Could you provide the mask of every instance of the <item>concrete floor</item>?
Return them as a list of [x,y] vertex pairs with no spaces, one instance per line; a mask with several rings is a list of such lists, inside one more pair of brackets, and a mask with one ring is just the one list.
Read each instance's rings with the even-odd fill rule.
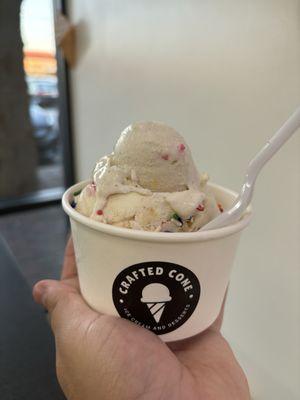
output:
[[23,211],[0,216],[0,233],[7,242],[17,260],[21,272],[30,286],[41,279],[51,278],[57,278],[59,277],[67,235],[69,230],[66,217],[62,210],[60,205],[53,205],[31,210]]

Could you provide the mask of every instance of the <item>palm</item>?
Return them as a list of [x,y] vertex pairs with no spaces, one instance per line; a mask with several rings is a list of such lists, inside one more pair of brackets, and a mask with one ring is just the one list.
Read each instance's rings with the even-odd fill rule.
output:
[[[64,301],[58,301],[52,313],[52,325],[56,334],[57,364],[58,378],[69,400],[83,399],[139,399],[143,400],[166,399],[242,400],[250,398],[246,379],[229,346],[220,333],[222,313],[212,327],[203,333],[187,340],[167,345],[151,332],[139,327],[124,319],[100,314],[90,309],[84,302],[79,292],[73,249],[70,242],[67,248],[60,290],[68,293],[67,299],[72,305],[74,312],[70,311],[66,315]],[[65,322],[62,330],[59,322],[62,318]]]

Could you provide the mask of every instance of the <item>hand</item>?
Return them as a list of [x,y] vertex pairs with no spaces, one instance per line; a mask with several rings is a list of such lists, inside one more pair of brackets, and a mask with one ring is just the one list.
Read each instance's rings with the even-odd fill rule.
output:
[[188,400],[200,399],[207,400],[249,400],[250,396],[246,378],[229,345],[220,333],[223,310],[214,324],[204,332],[190,339],[166,345],[156,335],[121,318],[101,314],[92,310],[85,302],[80,294],[72,240],[69,240],[66,249],[61,281],[44,280],[36,284],[33,291],[34,299],[49,310],[52,329],[55,335],[57,376],[64,393],[69,400]]

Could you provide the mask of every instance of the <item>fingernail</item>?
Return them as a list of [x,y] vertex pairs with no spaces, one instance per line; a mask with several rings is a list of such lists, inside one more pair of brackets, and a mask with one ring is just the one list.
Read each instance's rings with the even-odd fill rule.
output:
[[48,287],[47,283],[41,282],[39,282],[34,286],[33,293],[34,300],[39,304],[43,305],[44,303],[44,298],[47,291]]

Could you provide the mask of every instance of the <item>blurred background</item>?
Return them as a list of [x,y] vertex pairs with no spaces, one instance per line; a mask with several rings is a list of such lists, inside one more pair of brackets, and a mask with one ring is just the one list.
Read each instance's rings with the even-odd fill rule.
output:
[[[65,239],[67,224],[58,205],[65,188],[74,182],[69,107],[70,99],[66,64],[60,51],[56,49],[55,30],[55,13],[63,11],[64,2],[48,0],[2,0],[0,6],[0,80],[1,84],[0,103],[0,230],[10,244],[16,256],[20,260],[23,272],[30,285],[43,275],[57,276]],[[35,211],[21,212],[26,209]]]
[[[183,134],[190,145],[200,170],[209,172],[211,180],[239,191],[248,161],[300,104],[300,0],[163,0],[159,2],[120,0],[110,2],[99,0],[56,2],[49,0],[2,1],[0,7],[0,85],[0,231],[18,262],[18,269],[30,286],[41,277],[58,277],[67,229],[66,221],[58,202],[65,187],[76,181],[88,178],[95,162],[100,156],[110,151],[121,130],[133,121],[156,120],[165,122]],[[266,167],[259,179],[253,203],[254,215],[252,224],[243,235],[231,280],[223,331],[235,351],[249,378],[253,400],[300,399],[300,139],[298,131]],[[61,50],[55,46],[53,14],[55,10],[66,12],[76,32],[76,64],[67,69]]]
[[[40,194],[59,197],[64,185],[64,172],[62,156],[62,134],[59,128],[59,98],[58,75],[54,29],[54,16],[52,0],[26,0],[20,1],[3,2],[1,15],[3,32],[1,40],[3,42],[2,51],[6,61],[1,67],[2,76],[1,107],[3,122],[1,129],[5,135],[1,148],[1,170],[0,205],[1,209],[11,208],[17,203],[34,202],[36,196]],[[14,22],[14,29],[10,29]],[[9,72],[4,78],[5,72]],[[5,24],[10,19],[9,23]]]

